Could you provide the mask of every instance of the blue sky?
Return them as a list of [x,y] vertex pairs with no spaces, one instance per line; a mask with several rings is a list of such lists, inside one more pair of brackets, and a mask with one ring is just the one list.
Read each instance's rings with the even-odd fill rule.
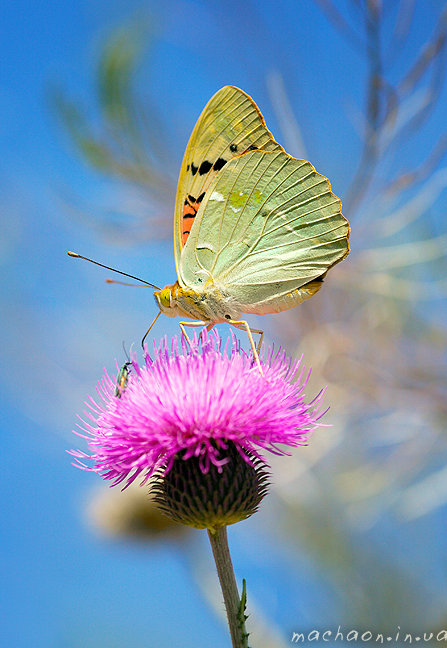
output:
[[[346,120],[346,111],[354,116],[362,103],[364,60],[339,37],[314,2],[208,2],[197,0],[140,3],[127,1],[60,3],[23,1],[4,4],[2,15],[2,61],[0,69],[0,107],[2,126],[0,169],[2,236],[0,255],[3,273],[0,295],[5,316],[2,329],[4,364],[1,397],[4,468],[2,472],[3,518],[1,542],[5,620],[0,645],[22,648],[158,646],[197,646],[195,636],[207,637],[207,645],[227,646],[226,628],[214,619],[191,576],[189,550],[182,552],[172,543],[155,544],[148,552],[140,546],[102,542],[93,536],[83,520],[83,504],[100,479],[72,468],[65,450],[74,444],[71,433],[86,394],[92,392],[105,364],[113,372],[113,358],[122,359],[121,343],[137,342],[156,312],[151,293],[104,286],[102,272],[67,258],[65,251],[70,248],[162,285],[176,280],[171,241],[134,241],[132,246],[121,246],[117,236],[111,242],[98,227],[88,226],[66,204],[74,197],[94,211],[97,204],[110,206],[110,183],[80,161],[48,102],[48,90],[55,82],[80,99],[96,120],[93,90],[95,60],[108,33],[121,22],[137,16],[146,21],[152,42],[137,75],[138,94],[156,107],[173,165],[168,174],[175,180],[188,136],[207,99],[224,84],[238,85],[254,97],[275,135],[281,126],[270,100],[268,81],[281,73],[310,159],[330,179],[337,193],[343,196],[349,179],[348,163],[358,156],[360,145],[354,124]],[[285,625],[314,619],[310,603],[328,605],[329,593],[304,561],[296,563],[295,596],[310,596],[302,612],[283,609],[278,591],[265,588],[273,573],[279,584],[288,574],[280,549],[259,545],[266,558],[262,568],[247,555],[246,544],[263,526],[252,520],[231,531],[236,563],[244,564],[244,574],[256,584],[265,602]],[[418,3],[407,49],[408,56],[431,33],[441,2]],[[437,136],[445,122],[445,98],[415,143],[402,142],[402,156],[424,157],[424,142]],[[208,547],[203,537],[196,550],[212,570]],[[171,320],[158,329],[156,335],[177,333],[176,323]],[[396,64],[396,74],[405,63],[405,53]],[[166,209],[173,209],[173,194]]]

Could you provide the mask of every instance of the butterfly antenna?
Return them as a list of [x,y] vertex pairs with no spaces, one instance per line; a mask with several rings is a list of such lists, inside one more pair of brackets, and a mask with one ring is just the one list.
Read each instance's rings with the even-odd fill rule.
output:
[[122,285],[130,287],[145,287],[145,285],[137,284],[133,284],[116,280],[111,280],[113,279],[106,278],[105,281],[106,283],[111,284],[115,284]]
[[108,266],[95,261],[86,257],[80,255],[74,252],[68,251],[67,253],[70,257],[83,259],[94,264],[117,273],[128,277],[136,280],[147,285],[148,286],[156,290],[162,290],[158,286],[141,279],[137,277]]

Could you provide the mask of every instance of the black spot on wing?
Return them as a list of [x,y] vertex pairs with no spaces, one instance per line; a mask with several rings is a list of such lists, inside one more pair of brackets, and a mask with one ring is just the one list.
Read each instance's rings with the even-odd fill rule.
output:
[[258,150],[258,147],[256,145],[252,144],[250,146],[243,151],[243,153],[246,153],[250,151],[257,150]]
[[197,198],[196,203],[201,203],[205,195],[205,192],[204,192]]
[[202,162],[199,168],[199,174],[202,175],[203,175],[207,173],[211,170],[212,166],[212,163],[206,160]]
[[197,165],[196,167],[192,162],[191,164],[191,172],[193,176],[197,173],[198,169]]
[[187,200],[185,200],[185,205],[188,201],[188,200],[193,203],[194,201],[195,203],[195,199],[192,195],[188,195],[187,198]]
[[237,148],[238,148],[236,144],[231,144],[230,147],[230,151],[233,152],[237,152]]
[[188,164],[186,169],[187,173],[190,169],[190,164]]
[[213,166],[213,170],[218,171],[223,168],[227,161],[223,158],[219,158],[214,164]]

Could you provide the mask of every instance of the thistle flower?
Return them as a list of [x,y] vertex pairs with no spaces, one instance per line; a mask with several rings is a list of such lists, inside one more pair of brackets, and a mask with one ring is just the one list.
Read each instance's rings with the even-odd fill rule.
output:
[[[72,451],[80,467],[97,472],[115,484],[124,483],[128,485],[141,476],[143,485],[155,473],[154,493],[161,507],[175,519],[200,528],[213,528],[246,518],[255,511],[267,488],[267,473],[262,452],[266,450],[276,454],[289,454],[282,446],[294,447],[307,444],[308,437],[322,415],[320,408],[322,392],[310,403],[305,403],[303,390],[307,382],[301,363],[288,360],[284,352],[269,349],[262,361],[264,376],[259,372],[250,355],[241,350],[235,338],[222,349],[222,340],[214,333],[205,338],[200,351],[195,339],[191,350],[183,343],[180,350],[175,337],[170,349],[165,339],[151,357],[147,352],[144,364],[140,366],[135,358],[127,369],[127,382],[117,398],[115,381],[106,373],[99,385],[100,405],[90,398],[83,427],[91,453]],[[84,463],[84,458],[94,461],[91,468]]]

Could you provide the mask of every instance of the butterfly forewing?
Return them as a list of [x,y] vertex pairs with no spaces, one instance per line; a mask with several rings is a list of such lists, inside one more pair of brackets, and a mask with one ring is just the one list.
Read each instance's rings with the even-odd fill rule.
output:
[[268,129],[258,108],[251,98],[238,88],[231,86],[226,86],[217,92],[207,104],[196,125],[190,138],[181,167],[177,192],[175,212],[175,252],[178,275],[181,283],[179,264],[180,255],[191,231],[197,213],[210,185],[231,159],[254,150],[269,151],[283,151],[282,147],[276,142]]
[[349,224],[342,214],[340,201],[331,191],[329,181],[317,172],[308,161],[294,159],[282,151],[272,152],[253,151],[229,161],[212,183],[197,214],[194,228],[183,251],[180,266],[180,275],[185,284],[198,290],[208,278],[242,305],[261,305],[317,279],[348,254]]

